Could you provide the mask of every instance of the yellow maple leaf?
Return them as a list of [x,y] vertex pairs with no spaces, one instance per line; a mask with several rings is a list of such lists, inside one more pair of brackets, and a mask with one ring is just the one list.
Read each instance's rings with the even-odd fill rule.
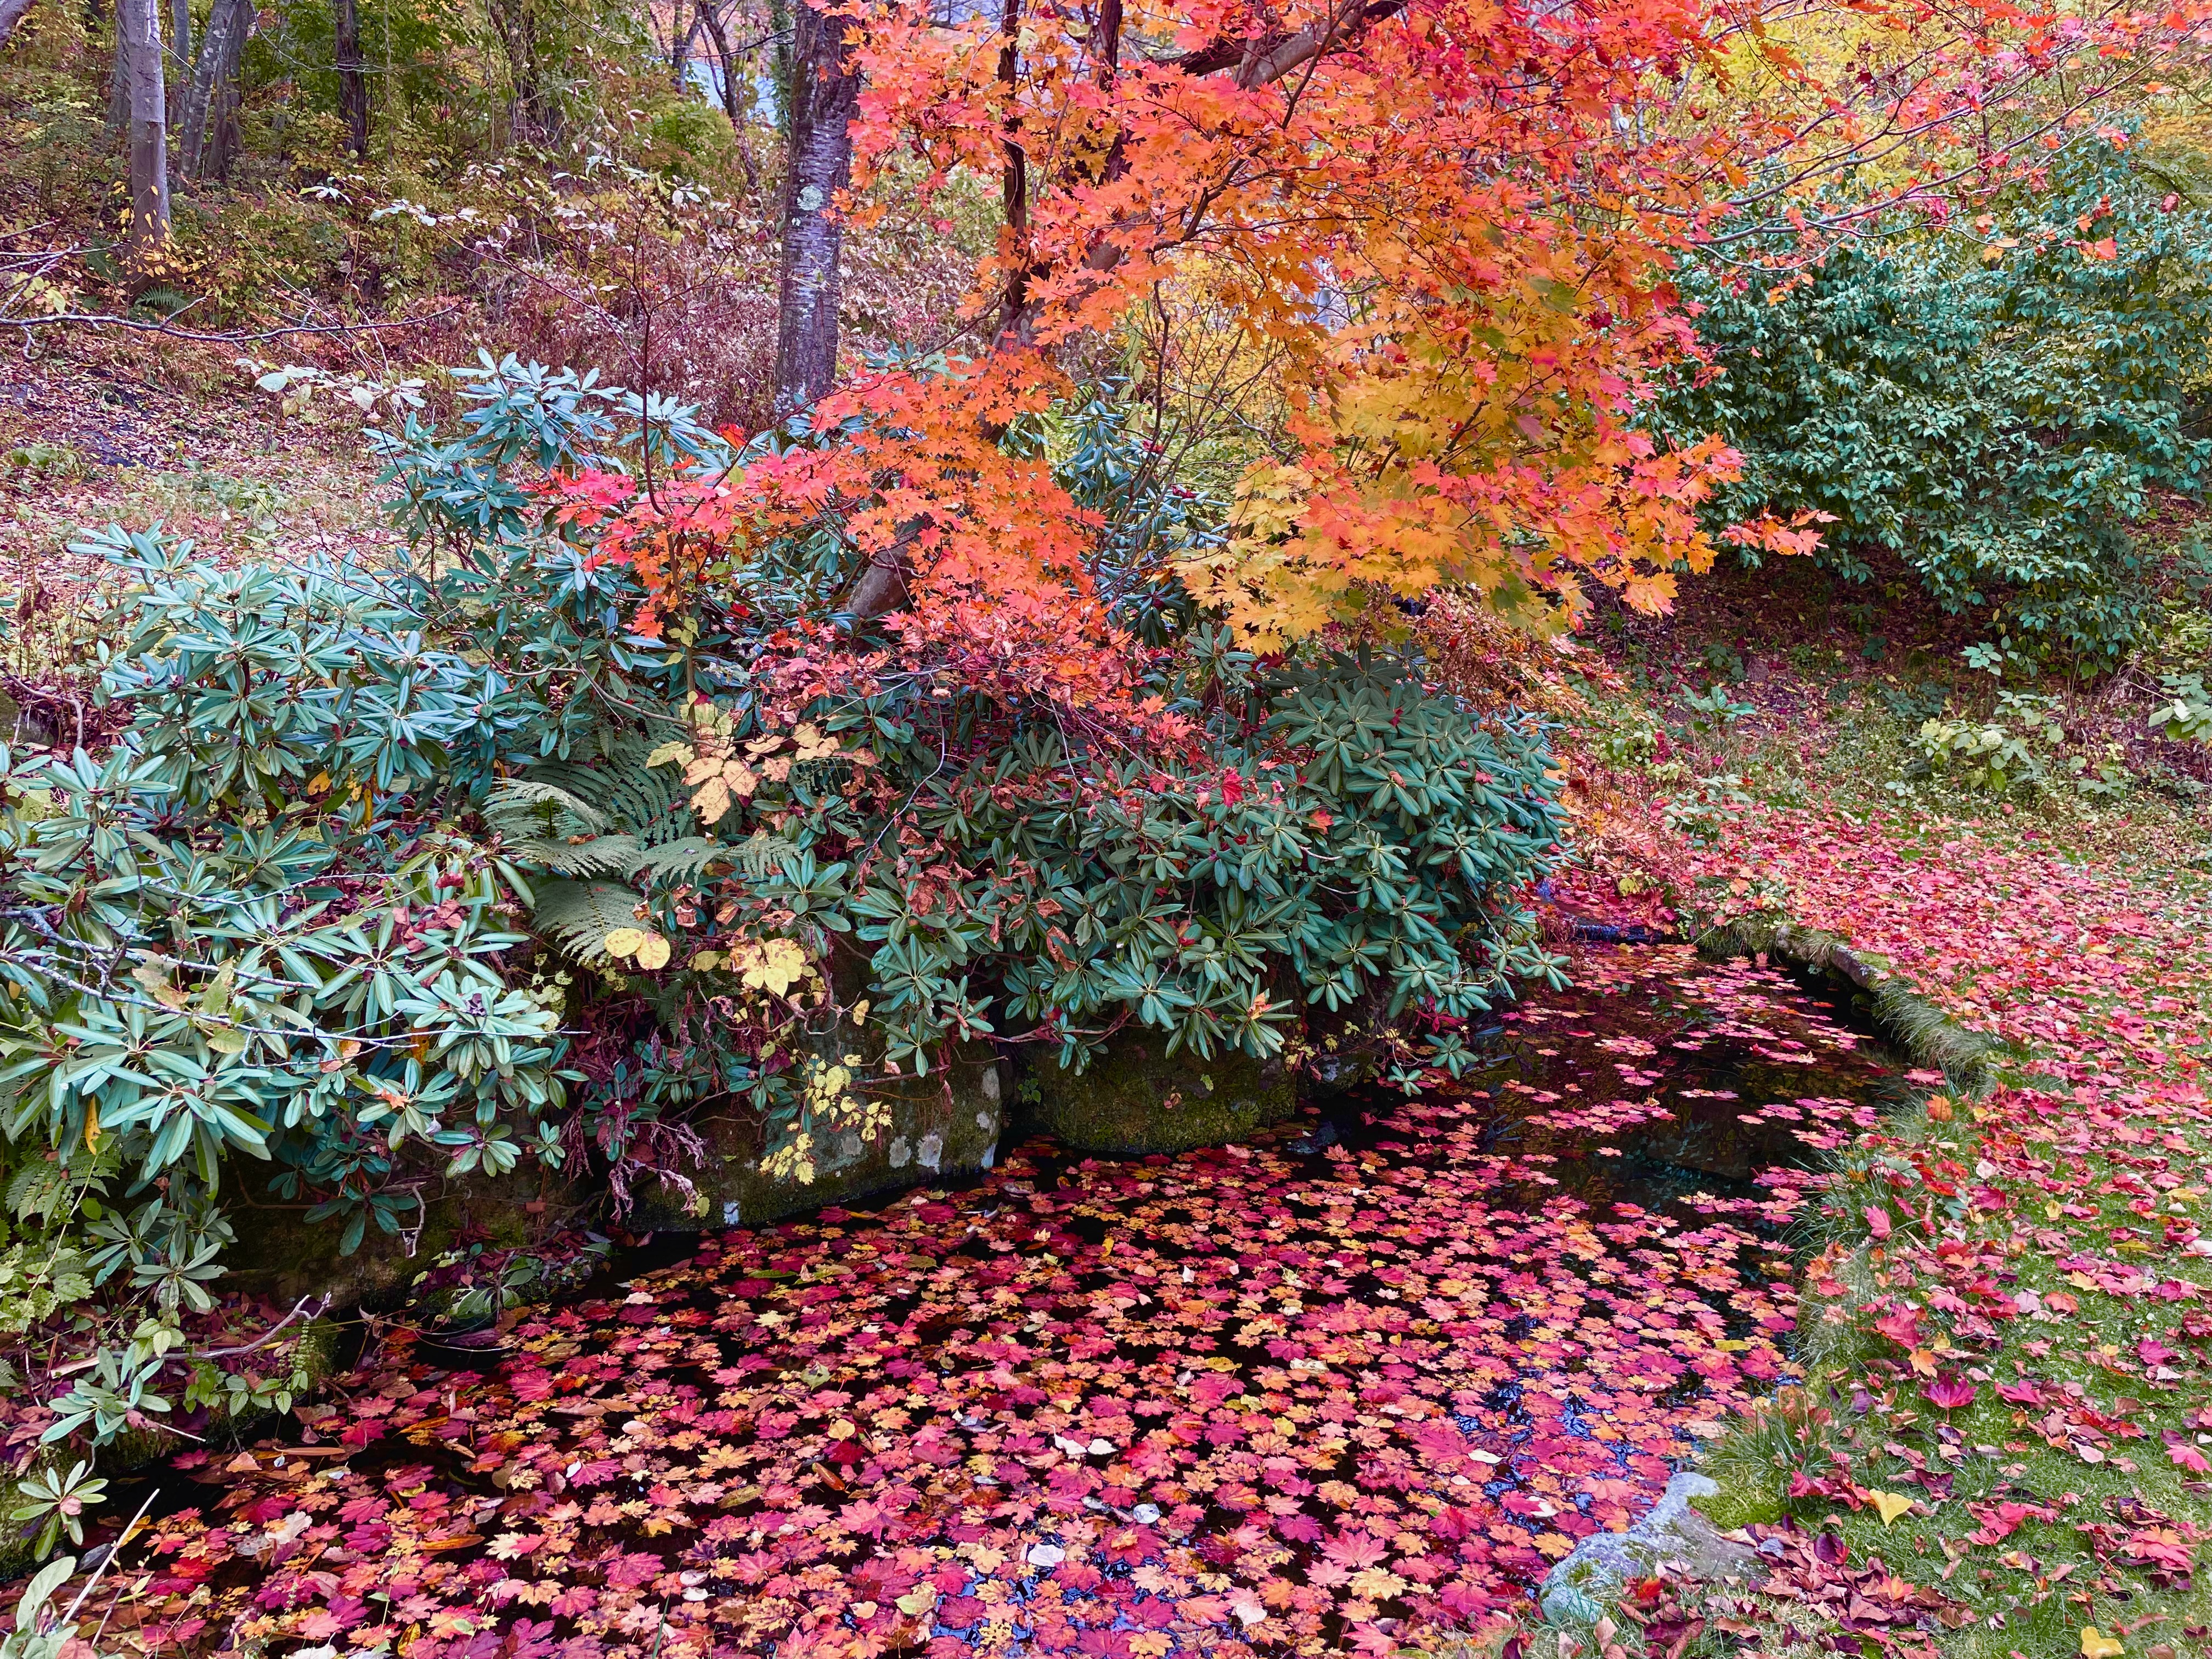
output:
[[1886,1528],[1912,1509],[1913,1500],[1908,1496],[1869,1489],[1866,1494],[1879,1513]]
[[2082,1628],[2080,1636],[2080,1650],[2084,1659],[2113,1659],[2124,1652],[2124,1644],[2115,1638],[2106,1636],[2094,1626]]

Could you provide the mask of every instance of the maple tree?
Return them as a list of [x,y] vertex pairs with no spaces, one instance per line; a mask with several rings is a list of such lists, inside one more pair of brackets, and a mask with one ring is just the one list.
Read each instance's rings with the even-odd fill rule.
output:
[[1743,246],[1740,262],[1790,269],[1816,260],[1833,239],[1915,216],[1942,218],[2004,185],[2038,179],[2069,130],[2194,46],[2202,18],[2185,8],[2150,18],[2112,7],[2062,26],[1990,5],[1948,21],[1877,5],[1840,28],[1856,51],[1800,52],[1813,23],[1740,6],[1651,0],[1564,8],[1465,0],[1247,10],[1214,3],[1093,10],[1015,3],[957,26],[896,4],[851,9],[854,63],[863,76],[851,212],[868,218],[867,187],[891,166],[927,168],[923,197],[995,179],[1005,209],[997,248],[978,264],[964,355],[860,372],[816,408],[813,428],[837,435],[693,495],[629,501],[622,542],[657,570],[668,546],[808,532],[832,522],[861,568],[839,599],[860,618],[896,611],[959,654],[981,634],[1038,653],[1042,690],[1083,702],[1112,681],[1117,639],[1084,568],[1096,525],[1005,434],[1075,385],[1070,362],[1113,340],[1141,386],[1171,379],[1176,342],[1129,325],[1170,292],[1267,359],[1281,415],[1237,482],[1226,544],[1192,551],[1176,573],[1197,600],[1266,651],[1441,587],[1467,587],[1527,621],[1579,618],[1594,583],[1648,611],[1669,605],[1680,573],[1708,568],[1718,542],[1792,553],[1817,543],[1820,515],[1760,516],[1707,532],[1697,509],[1735,474],[1736,456],[1711,435],[1661,445],[1637,418],[1656,371],[1698,357],[1692,318],[1669,282],[1680,253]]

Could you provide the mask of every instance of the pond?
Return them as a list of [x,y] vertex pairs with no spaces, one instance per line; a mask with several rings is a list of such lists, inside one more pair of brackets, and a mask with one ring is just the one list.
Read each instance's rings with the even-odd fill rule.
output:
[[1073,1161],[1039,1143],[971,1185],[701,1241],[690,1258],[520,1322],[503,1359],[456,1371],[454,1352],[389,1343],[343,1387],[323,1433],[179,1459],[163,1482],[201,1481],[198,1507],[168,1514],[128,1547],[109,1633],[176,1654],[255,1643],[276,1654],[401,1650],[418,1659],[599,1659],[599,1655],[1078,1653],[1099,1656],[1381,1650],[1411,1625],[1470,1626],[1519,1602],[1583,1534],[1627,1526],[1733,1407],[1787,1379],[1793,1303],[1785,1234],[1814,1156],[1869,1126],[1900,1084],[1870,1044],[1782,974],[1664,946],[1593,950],[1571,990],[1505,1013],[1488,1037],[1487,1069],[1443,1097],[1352,1100],[1245,1146],[1128,1162]]

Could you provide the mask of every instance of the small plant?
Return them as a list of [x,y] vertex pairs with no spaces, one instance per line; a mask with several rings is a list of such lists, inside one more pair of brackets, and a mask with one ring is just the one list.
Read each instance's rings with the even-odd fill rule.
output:
[[49,1564],[33,1577],[14,1610],[12,1630],[0,1638],[0,1659],[106,1659],[96,1644],[98,1632],[90,1638],[81,1638],[75,1615],[100,1574],[97,1573],[60,1613],[50,1615],[47,1608],[56,1594],[76,1571],[77,1559],[64,1556]]
[[41,1469],[17,1485],[19,1502],[10,1512],[11,1520],[41,1522],[33,1549],[41,1557],[51,1552],[64,1530],[73,1543],[82,1546],[83,1517],[88,1509],[96,1506],[106,1493],[106,1481],[94,1476],[89,1461],[77,1461],[64,1474],[58,1467]]
[[1725,774],[1698,778],[1688,791],[1667,799],[1662,805],[1662,820],[1669,833],[1680,835],[1701,846],[1712,845],[1721,838],[1730,814],[1753,805],[1753,798],[1744,790],[1745,779],[1738,775]]
[[2056,713],[2057,700],[2048,696],[2001,690],[1994,715],[1987,720],[1933,718],[1923,723],[1917,741],[1920,752],[1920,775],[1945,773],[1974,790],[2001,796],[2019,787],[2039,785],[2047,779],[2053,759],[2067,741],[2064,729]]
[[82,477],[87,468],[82,454],[70,444],[39,440],[9,449],[3,459],[9,481],[23,483],[33,482],[53,483]]
[[2123,762],[2118,744],[2107,744],[2104,758],[2094,761],[2085,755],[2069,757],[2067,768],[2072,773],[2075,792],[2087,799],[2115,800],[2128,793],[2135,781]]
[[1722,731],[1754,712],[1753,706],[1731,698],[1723,682],[1716,681],[1703,692],[1690,694],[1682,700],[1692,728],[1701,734]]
[[1931,679],[1920,679],[1902,684],[1884,684],[1875,687],[1875,696],[1896,719],[1915,727],[1942,716],[1948,704],[1948,689],[1942,682]]
[[1830,1474],[1848,1443],[1831,1407],[1804,1387],[1790,1386],[1753,1405],[1727,1444],[1728,1461],[1751,1466],[1773,1484],[1787,1489],[1793,1482],[1813,1482]]
[[1747,666],[1741,653],[1730,646],[1717,641],[1707,644],[1701,653],[1704,665],[1732,683],[1742,684],[1747,677]]
[[1592,745],[1596,758],[1604,764],[1615,769],[1648,765],[1657,752],[1662,733],[1656,725],[1638,713],[1607,727],[1597,734]]
[[2166,698],[2153,713],[2148,723],[2149,731],[2171,741],[2212,741],[2212,691],[2207,690],[2202,672],[2169,673],[2161,678]]

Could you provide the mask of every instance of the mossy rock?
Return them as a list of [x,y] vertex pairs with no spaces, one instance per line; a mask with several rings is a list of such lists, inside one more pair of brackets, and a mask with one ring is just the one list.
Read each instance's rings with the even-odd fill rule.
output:
[[1151,1031],[1123,1032],[1079,1074],[1048,1063],[1037,1068],[1036,1125],[1075,1152],[1122,1156],[1171,1153],[1238,1141],[1292,1115],[1297,1105],[1297,1078],[1280,1060],[1261,1061],[1237,1052],[1203,1059],[1186,1051],[1168,1057],[1165,1036]]
[[975,1044],[957,1051],[950,1064],[923,1077],[873,1077],[866,1083],[869,1097],[889,1107],[889,1124],[873,1138],[849,1131],[825,1133],[811,1182],[771,1177],[759,1167],[767,1146],[758,1118],[742,1110],[708,1111],[691,1123],[707,1139],[710,1154],[705,1168],[692,1176],[697,1194],[687,1203],[681,1194],[650,1186],[641,1191],[629,1224],[664,1231],[689,1231],[770,1224],[829,1204],[849,1202],[992,1167],[1003,1127],[1004,1068],[989,1048]]
[[413,1236],[386,1234],[372,1224],[353,1254],[342,1256],[343,1220],[307,1221],[307,1205],[269,1204],[234,1198],[224,1212],[237,1237],[224,1253],[225,1287],[285,1302],[327,1295],[331,1310],[387,1310],[403,1303],[414,1279],[442,1253],[466,1239],[483,1238],[496,1245],[519,1248],[548,1237],[579,1206],[579,1192],[554,1170],[527,1164],[503,1176],[461,1179],[425,1196],[427,1214]]

